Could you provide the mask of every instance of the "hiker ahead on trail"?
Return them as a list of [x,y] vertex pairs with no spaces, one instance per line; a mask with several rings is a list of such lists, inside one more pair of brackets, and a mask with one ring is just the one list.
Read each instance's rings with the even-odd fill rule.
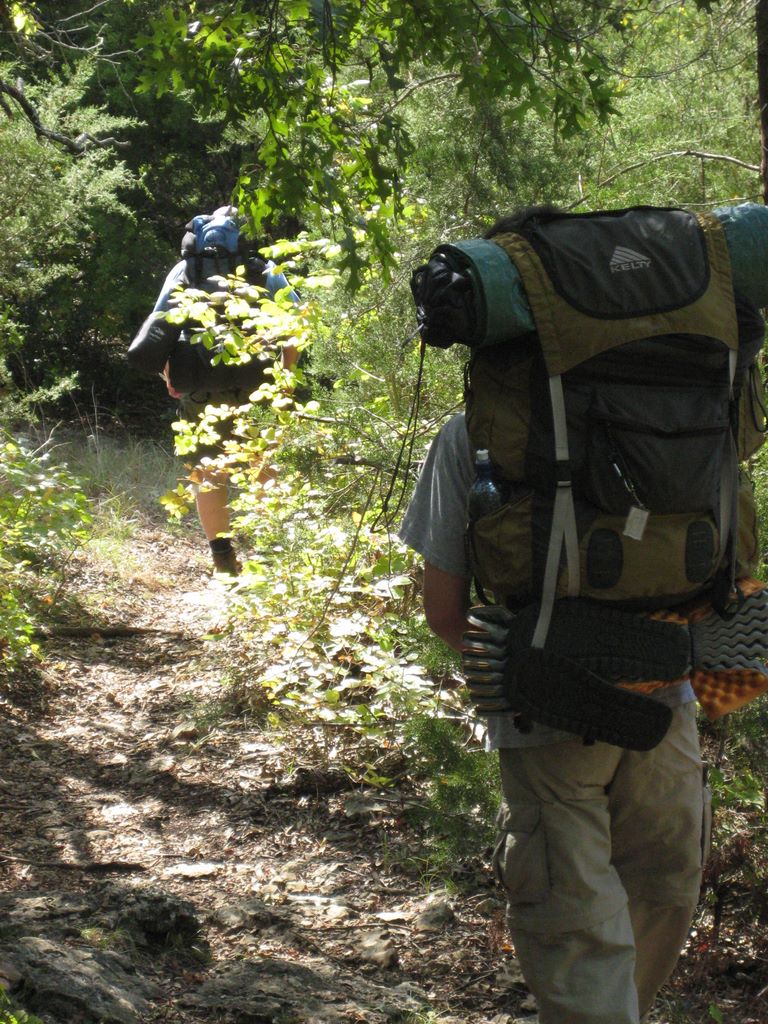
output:
[[[221,207],[212,214],[195,216],[187,225],[181,245],[181,259],[168,274],[153,309],[131,344],[126,357],[134,368],[164,377],[169,394],[179,401],[179,419],[194,424],[204,416],[207,407],[223,408],[226,414],[217,420],[218,443],[198,445],[195,451],[196,464],[190,467],[200,522],[210,546],[215,571],[231,575],[239,573],[239,563],[231,541],[227,473],[210,462],[223,452],[222,443],[233,435],[234,413],[265,380],[264,363],[256,358],[244,363],[211,362],[217,352],[194,340],[197,323],[173,324],[165,315],[177,304],[180,291],[186,288],[200,289],[211,294],[228,292],[228,277],[243,266],[247,283],[264,289],[271,296],[290,287],[284,275],[245,245],[240,232],[237,210],[233,207]],[[283,346],[281,359],[284,369],[292,369],[298,356],[295,347]],[[290,293],[292,300],[299,301],[294,291]]]
[[[759,560],[754,491],[744,465],[763,443],[766,424],[759,367],[765,327],[758,309],[768,303],[768,209],[740,207],[706,215],[646,207],[579,215],[537,206],[498,221],[483,238],[439,246],[411,281],[423,342],[442,347],[458,342],[469,346],[465,413],[449,420],[432,444],[400,533],[425,559],[424,606],[430,628],[462,654],[463,670],[474,706],[487,719],[489,747],[499,750],[503,798],[494,866],[507,894],[509,926],[526,981],[538,1000],[540,1024],[638,1024],[676,963],[698,898],[709,814],[696,725],[696,699],[713,720],[768,689],[768,606],[764,585],[751,577]],[[472,580],[483,604],[469,608]]]

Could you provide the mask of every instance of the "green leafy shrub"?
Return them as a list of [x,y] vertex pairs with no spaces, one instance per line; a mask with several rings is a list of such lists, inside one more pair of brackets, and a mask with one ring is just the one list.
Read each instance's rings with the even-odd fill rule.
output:
[[496,758],[488,755],[472,738],[460,722],[446,718],[419,718],[413,720],[406,731],[413,764],[429,779],[428,802],[414,813],[429,829],[435,838],[434,843],[437,858],[445,865],[454,863],[458,858],[482,854],[493,841],[495,816],[501,796]]
[[66,468],[52,463],[50,445],[37,446],[27,439],[18,439],[3,430],[0,434],[0,536],[4,537],[0,555],[0,571],[5,585],[0,597],[0,666],[10,667],[25,657],[38,653],[33,638],[35,623],[31,597],[35,590],[35,575],[55,566],[66,552],[86,539],[91,518],[79,483]]
[[39,1018],[16,1006],[9,998],[1,988],[0,991],[0,1024],[42,1024]]
[[[455,689],[442,693],[438,685],[455,667],[455,658],[441,650],[425,628],[421,609],[419,560],[393,534],[413,479],[412,465],[434,432],[435,418],[456,402],[461,372],[457,361],[452,383],[441,365],[432,370],[441,387],[425,387],[425,404],[405,427],[420,371],[418,351],[404,344],[404,313],[372,276],[368,292],[345,306],[334,286],[335,247],[299,238],[299,243],[279,243],[270,248],[304,299],[300,307],[281,310],[263,302],[257,314],[241,295],[217,309],[195,308],[195,319],[206,324],[227,362],[250,348],[273,320],[278,340],[287,336],[306,355],[308,370],[287,376],[275,365],[255,404],[240,408],[233,442],[225,441],[222,460],[235,486],[233,529],[246,556],[245,572],[233,587],[230,607],[235,644],[229,669],[238,701],[251,712],[265,715],[272,724],[305,725],[336,738],[320,752],[370,785],[386,785],[403,773],[403,760],[411,754],[405,731],[414,718],[437,718],[460,705]],[[193,430],[178,424],[177,448],[186,454],[215,437],[217,412],[211,407]],[[171,515],[182,516],[193,506],[193,496],[184,483],[161,499]],[[315,385],[308,401],[300,397],[307,384]],[[323,288],[322,312],[313,294]],[[375,315],[363,307],[384,303]],[[199,307],[206,300],[192,295]]]
[[80,483],[71,475],[66,466],[57,465],[52,461],[49,443],[39,447],[26,439],[20,441],[6,434],[0,444],[0,514],[2,518],[6,558],[35,563],[48,562],[61,555],[62,548],[82,542],[87,536],[87,526],[91,519]]

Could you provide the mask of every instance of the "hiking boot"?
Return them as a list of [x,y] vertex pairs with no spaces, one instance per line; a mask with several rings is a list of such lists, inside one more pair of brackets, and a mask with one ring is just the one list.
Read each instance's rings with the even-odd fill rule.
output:
[[630,750],[645,751],[652,749],[662,740],[672,722],[671,708],[652,698],[623,689],[608,682],[577,662],[545,649],[528,648],[513,653],[510,657],[504,680],[510,704],[531,721],[576,734],[589,743],[598,740]]
[[[690,642],[687,630],[676,623],[653,620],[624,610],[592,604],[577,598],[556,601],[545,646],[546,650],[574,661],[607,682],[644,681],[674,681],[686,675],[690,667]],[[539,612],[538,604],[525,608],[513,622],[510,638],[518,637],[515,647],[526,647],[532,637]]]
[[[677,623],[653,620],[623,610],[591,604],[580,599],[562,599],[555,603],[545,647],[547,651],[572,660],[608,682],[645,681],[675,681],[686,675],[690,668],[690,641],[687,629]],[[465,636],[465,659],[472,664],[474,660],[501,659],[530,645],[539,615],[539,606],[532,603],[514,615],[497,605],[471,608],[467,620],[473,628]],[[495,661],[490,671],[502,669]]]
[[228,551],[212,552],[212,556],[215,573],[225,575],[236,576],[240,574],[241,566],[234,549],[230,548]]

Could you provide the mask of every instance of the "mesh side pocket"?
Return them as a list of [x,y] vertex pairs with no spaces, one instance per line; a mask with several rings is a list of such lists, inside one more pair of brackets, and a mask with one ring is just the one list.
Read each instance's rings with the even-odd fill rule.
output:
[[470,524],[468,535],[470,560],[473,573],[482,586],[494,594],[496,600],[501,603],[510,598],[528,599],[532,592],[532,510],[533,500],[532,493],[528,492],[504,505],[497,511]]

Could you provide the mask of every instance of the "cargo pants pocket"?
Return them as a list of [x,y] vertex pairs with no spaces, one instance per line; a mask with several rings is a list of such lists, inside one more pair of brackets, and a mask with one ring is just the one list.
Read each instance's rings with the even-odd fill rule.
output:
[[498,838],[493,857],[493,864],[496,877],[505,890],[509,904],[513,905],[542,903],[550,896],[551,884],[547,853],[546,835],[542,824],[540,806],[524,804],[503,804],[497,818]]

